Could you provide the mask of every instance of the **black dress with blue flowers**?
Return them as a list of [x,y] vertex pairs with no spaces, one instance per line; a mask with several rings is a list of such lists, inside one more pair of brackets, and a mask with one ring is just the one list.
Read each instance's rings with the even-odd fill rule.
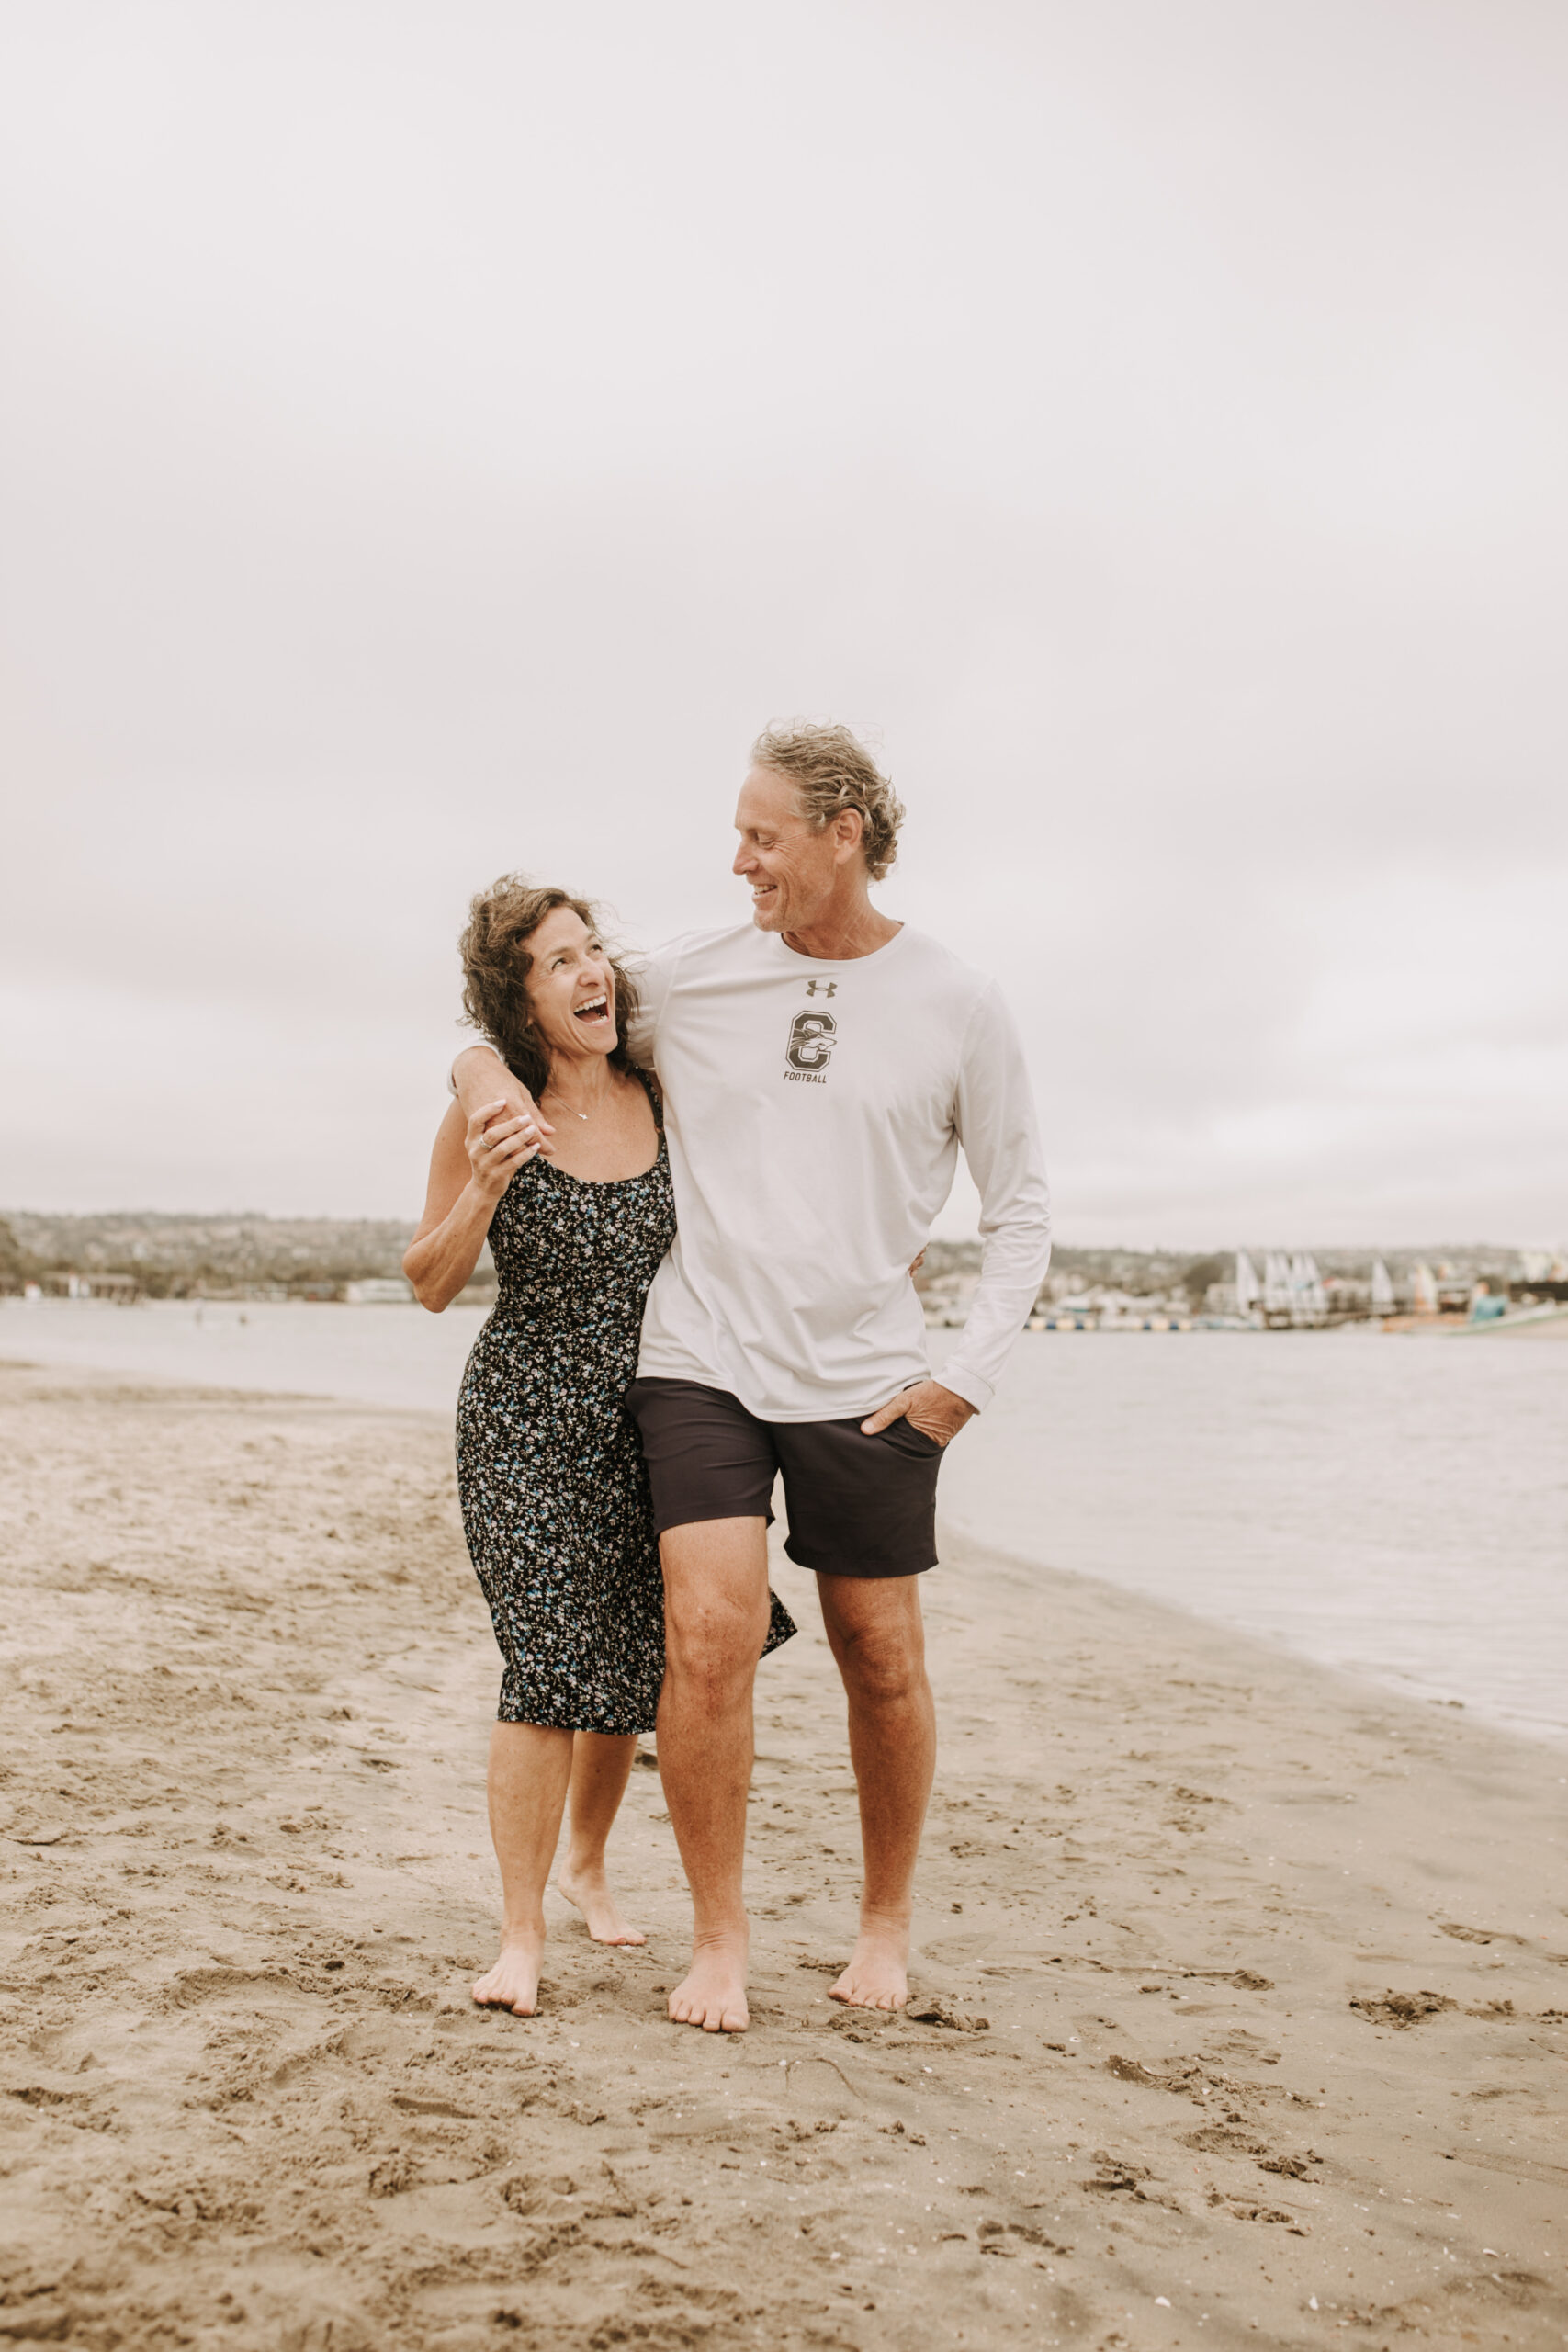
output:
[[[653,1729],[664,1668],[663,1589],[646,1472],[624,1395],[635,1373],[644,1298],[675,1231],[675,1212],[663,1132],[656,1162],[643,1174],[611,1182],[577,1179],[540,1157],[521,1168],[500,1200],[488,1235],[498,1274],[498,1300],[469,1356],[457,1405],[457,1469],[468,1544],[504,1661],[498,1720],[621,1736]],[[796,1630],[774,1595],[767,1650]]]

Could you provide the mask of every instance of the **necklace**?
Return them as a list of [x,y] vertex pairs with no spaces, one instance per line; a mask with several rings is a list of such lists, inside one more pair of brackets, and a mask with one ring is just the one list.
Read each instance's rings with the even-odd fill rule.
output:
[[553,1086],[546,1089],[541,1098],[541,1102],[549,1099],[552,1094],[558,1104],[585,1123],[589,1121],[592,1114],[578,1110],[570,1103]]

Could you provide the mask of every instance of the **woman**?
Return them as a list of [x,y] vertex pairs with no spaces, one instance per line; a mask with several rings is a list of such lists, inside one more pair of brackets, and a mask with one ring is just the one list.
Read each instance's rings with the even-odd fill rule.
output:
[[[499,1960],[472,1987],[476,2002],[535,2013],[545,1937],[543,1897],[570,1792],[569,1857],[556,1882],[597,1941],[622,1946],[646,1940],[625,1921],[606,1880],[605,1846],[631,1768],[637,1733],[653,1729],[663,1671],[663,1595],[645,1472],[623,1395],[635,1372],[643,1299],[675,1230],[673,1201],[655,1091],[627,1063],[621,1034],[636,1005],[631,982],[602,944],[587,902],[511,876],[474,899],[461,944],[466,1012],[526,1087],[554,1131],[547,1151],[536,1123],[488,1104],[466,1123],[454,1104],[436,1136],[424,1216],[402,1263],[421,1304],[440,1313],[469,1280],[488,1236],[498,1272],[498,1301],[469,1357],[457,1407],[457,1476],[468,1545],[505,1664],[487,1776],[491,1826],[502,1883],[504,1915]],[[795,1629],[775,1599],[768,1648]]]

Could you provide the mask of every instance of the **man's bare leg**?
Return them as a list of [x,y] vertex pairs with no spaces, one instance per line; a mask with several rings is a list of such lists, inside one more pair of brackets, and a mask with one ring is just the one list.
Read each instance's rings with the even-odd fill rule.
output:
[[818,1579],[827,1634],[844,1682],[848,1702],[850,1749],[859,1792],[864,1865],[859,1935],[850,1964],[829,1990],[840,2002],[880,2008],[897,2008],[907,2002],[914,1871],[936,1762],[934,1706],[926,1670],[918,1577],[855,1578],[819,1573]]
[[692,1970],[668,2000],[671,2018],[714,2031],[743,2031],[750,2022],[746,1996],[748,1928],[742,1893],[747,1804],[753,1757],[752,1690],[769,1614],[765,1521],[755,1517],[696,1522],[667,1531],[660,1540],[666,1596],[666,1673],[658,1717],[658,1749],[663,1787],[694,1904],[694,1958]]
[[473,1997],[479,2004],[505,2007],[525,2017],[535,2013],[546,1932],[543,1905],[545,1887],[557,1847],[571,1768],[573,1736],[570,1731],[500,1721],[492,1726],[488,1779],[490,1826],[502,1882],[503,1918],[500,1955],[492,1968],[473,1985]]
[[626,1922],[608,1883],[604,1851],[631,1770],[637,1745],[636,1737],[579,1732],[574,1735],[569,1799],[569,1853],[556,1879],[559,1892],[583,1914],[591,1939],[618,1946],[644,1944],[647,1937]]

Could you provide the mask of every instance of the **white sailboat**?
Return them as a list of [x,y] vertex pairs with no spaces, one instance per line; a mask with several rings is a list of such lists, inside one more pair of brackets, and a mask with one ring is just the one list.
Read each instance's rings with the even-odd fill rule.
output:
[[1270,1251],[1266,1254],[1262,1303],[1266,1317],[1290,1317],[1292,1306],[1292,1290],[1289,1263],[1281,1253]]
[[1414,1268],[1412,1276],[1413,1307],[1416,1314],[1438,1314],[1439,1306],[1437,1279],[1431,1268],[1423,1261]]
[[1293,1325],[1305,1321],[1304,1295],[1307,1285],[1304,1257],[1298,1251],[1292,1253],[1288,1262],[1291,1319]]
[[1314,1324],[1325,1321],[1327,1312],[1326,1295],[1314,1258],[1311,1253],[1303,1253],[1297,1261],[1298,1275],[1296,1287],[1298,1317],[1303,1322]]
[[1374,1262],[1371,1282],[1371,1307],[1373,1315],[1390,1315],[1395,1310],[1395,1297],[1393,1283],[1384,1263],[1381,1258]]
[[1245,1316],[1250,1315],[1260,1302],[1261,1291],[1257,1274],[1249,1256],[1244,1250],[1236,1252],[1235,1283],[1237,1312]]

